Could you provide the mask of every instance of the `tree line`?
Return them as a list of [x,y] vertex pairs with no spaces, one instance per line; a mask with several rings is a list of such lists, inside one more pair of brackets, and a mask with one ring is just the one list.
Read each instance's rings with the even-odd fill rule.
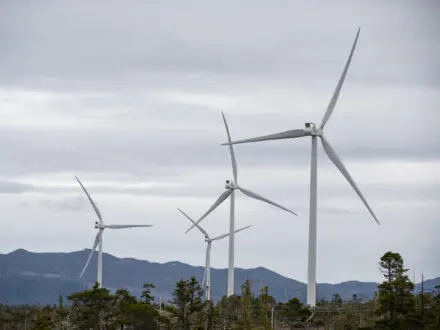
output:
[[436,286],[436,291],[415,293],[414,286],[407,274],[401,255],[390,251],[381,256],[379,264],[384,278],[371,300],[364,301],[354,294],[350,300],[343,301],[339,294],[334,294],[330,301],[321,299],[314,308],[310,308],[294,298],[284,302],[277,302],[270,294],[270,289],[266,285],[258,292],[253,292],[251,281],[247,280],[241,287],[241,294],[229,297],[225,296],[217,302],[204,301],[202,288],[194,277],[178,281],[173,288],[172,297],[168,302],[157,302],[152,294],[153,284],[144,284],[141,296],[136,298],[127,289],[120,289],[113,293],[105,288],[99,288],[97,283],[90,289],[75,293],[67,297],[69,304],[65,304],[64,298],[60,296],[57,306],[16,306],[0,305],[0,329],[26,330],[31,329],[101,329],[109,330],[124,329],[177,329],[339,329],[343,330],[360,329],[417,329],[436,330],[440,329],[440,288]]

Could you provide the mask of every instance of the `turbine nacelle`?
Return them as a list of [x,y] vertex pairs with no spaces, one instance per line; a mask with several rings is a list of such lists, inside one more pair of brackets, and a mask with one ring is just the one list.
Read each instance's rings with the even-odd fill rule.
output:
[[316,124],[311,122],[304,123],[306,128],[305,130],[307,135],[314,136],[322,136],[322,129],[316,126]]
[[102,230],[100,229],[105,229],[106,227],[106,226],[103,222],[95,221],[94,228],[97,229]]
[[231,180],[226,180],[225,184],[225,188],[231,190],[237,189],[237,187],[233,181]]

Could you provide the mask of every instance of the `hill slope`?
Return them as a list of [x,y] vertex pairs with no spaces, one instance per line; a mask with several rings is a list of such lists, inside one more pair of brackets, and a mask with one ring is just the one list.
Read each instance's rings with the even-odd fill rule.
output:
[[[96,254],[92,259],[90,266],[81,281],[77,279],[90,250],[85,250],[68,253],[34,253],[20,249],[7,254],[0,254],[0,303],[15,304],[56,304],[59,294],[65,296],[92,286],[96,277]],[[126,288],[134,294],[139,296],[143,283],[153,283],[157,287],[153,293],[157,297],[161,296],[165,301],[169,299],[174,285],[179,279],[187,279],[191,276],[201,279],[203,275],[203,267],[197,267],[178,262],[170,262],[162,264],[129,258],[118,258],[108,254],[103,254],[103,260],[104,286],[110,289]],[[236,292],[240,292],[240,286],[247,278],[253,282],[253,290],[257,293],[263,285],[268,285],[271,293],[278,301],[285,301],[287,292],[288,298],[298,297],[303,302],[306,298],[306,284],[287,278],[265,268],[259,267],[252,269],[244,269],[236,268],[235,272],[236,280]],[[318,284],[318,297],[324,297],[330,300],[334,293],[339,293],[343,299],[349,299],[355,293],[363,299],[370,299],[378,283],[350,281],[337,284]],[[213,299],[217,299],[224,295],[226,288],[227,269],[212,269],[211,274],[213,286],[212,291]],[[440,284],[440,278],[425,282],[425,289],[431,289],[436,285]]]

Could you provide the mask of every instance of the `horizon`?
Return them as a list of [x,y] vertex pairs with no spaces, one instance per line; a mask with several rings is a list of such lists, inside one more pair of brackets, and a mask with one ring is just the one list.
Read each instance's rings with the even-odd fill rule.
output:
[[[179,263],[187,265],[194,267],[203,268],[205,264],[200,264],[202,265],[188,263],[177,260],[172,260],[164,262],[160,262],[130,257],[123,257],[112,254],[103,251],[103,256],[105,255],[113,257],[120,259],[131,259],[136,261],[147,262],[153,264],[158,264],[162,265],[172,263]],[[29,253],[38,254],[64,254],[79,253],[87,251],[88,252],[92,250],[89,248],[85,248],[80,250],[70,251],[43,251],[32,251],[21,248],[18,248],[7,253],[0,252],[0,254],[4,255],[11,254],[18,251],[24,251]],[[235,267],[235,269],[246,270],[253,270],[261,268],[279,275],[279,276],[305,284],[308,283],[299,279],[287,276],[264,266],[260,264],[260,266],[245,268],[238,266]],[[380,280],[376,281],[362,281],[355,279],[349,279],[339,282],[333,282],[323,281],[325,282],[318,281],[317,284],[329,284],[334,285],[346,283],[350,282],[373,283],[380,283]],[[428,281],[433,280],[440,278],[440,273],[438,276],[430,277],[424,277],[424,282]],[[222,268],[215,267],[211,267],[211,270],[221,270],[227,272],[227,266]],[[410,269],[407,274],[412,282],[414,280],[410,275]],[[422,281],[418,282],[416,278],[415,285],[419,285]]]

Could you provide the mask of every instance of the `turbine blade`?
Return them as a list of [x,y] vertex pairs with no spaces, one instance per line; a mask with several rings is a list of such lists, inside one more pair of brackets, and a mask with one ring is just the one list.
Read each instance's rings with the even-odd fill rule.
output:
[[222,111],[222,115],[225,126],[228,139],[230,153],[232,165],[234,180],[234,181],[237,185],[238,182],[237,177],[237,166],[236,159],[233,147],[231,143],[231,138],[229,128],[224,114]]
[[241,187],[238,187],[239,190],[246,195],[250,197],[267,203],[271,205],[275,206],[292,214],[297,216],[298,215],[294,212],[285,207],[257,194],[251,191]]
[[352,187],[364,204],[376,222],[380,225],[379,221],[371,208],[359,189],[346,168],[339,157],[326,139],[322,135],[321,138],[322,144],[324,150],[331,161],[338,169],[346,179]]
[[147,227],[151,227],[154,225],[105,225],[105,228],[116,229],[133,228]]
[[75,176],[76,179],[82,188],[90,202],[94,210],[100,221],[101,222],[103,222],[102,217],[99,210],[97,206],[86,189],[77,176]]
[[[230,233],[227,233],[216,237],[211,240],[215,241],[213,240],[219,240],[226,237],[230,235]],[[252,227],[252,225],[248,225],[248,226],[238,229],[233,232],[235,234],[248,228]]]
[[[231,195],[232,192],[233,191],[228,189],[220,195],[220,196],[215,202],[205,213],[196,223],[197,224],[198,224],[208,215],[214,210],[226,199]],[[195,225],[193,225],[184,233],[187,233],[195,227]]]
[[207,237],[209,238],[209,236],[207,232],[191,218],[182,210],[179,208],[178,207],[179,212],[180,212],[195,226],[199,229],[199,231]]
[[244,230],[249,228],[253,226],[251,225],[249,225],[238,229],[233,232],[236,233],[237,233]]
[[307,132],[303,129],[293,129],[293,130],[272,134],[260,136],[259,137],[242,140],[235,141],[224,143],[222,143],[222,147],[223,146],[230,144],[236,144],[254,142],[258,142],[274,140],[291,139],[299,137],[307,136]]
[[98,231],[97,235],[96,235],[94,243],[92,248],[91,253],[90,253],[85,265],[79,277],[79,278],[83,278],[82,277],[90,262],[94,252],[96,251],[97,246],[99,242],[100,232]]
[[351,62],[358,39],[360,32],[360,27],[359,27],[353,44],[348,58],[346,62],[345,66],[338,83],[336,88],[328,105],[320,126],[321,130],[323,128],[330,117],[333,111],[336,104],[346,76],[349,66]]
[[290,130],[283,132],[268,135],[252,138],[224,143],[221,145],[237,144],[255,142],[259,142],[273,140],[286,139],[302,137],[307,135],[308,133],[303,129],[297,129],[293,130]]
[[215,241],[213,240],[219,240],[228,236],[230,236],[230,233],[225,233],[227,234],[223,234],[216,237],[211,240]]

